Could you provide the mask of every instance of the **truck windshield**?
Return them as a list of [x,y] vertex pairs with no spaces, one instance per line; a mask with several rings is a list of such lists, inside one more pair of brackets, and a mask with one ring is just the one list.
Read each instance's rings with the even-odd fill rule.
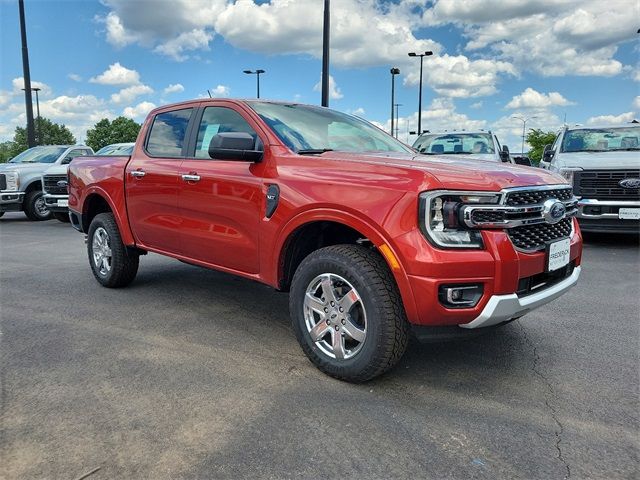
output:
[[640,150],[639,142],[640,132],[640,126],[635,127],[630,127],[581,129],[571,130],[567,131],[563,139],[561,147],[561,152],[593,152],[616,151],[633,151]]
[[54,163],[67,149],[67,147],[38,146],[40,147],[34,147],[21,153],[9,161],[9,163]]
[[320,153],[333,150],[348,152],[393,152],[412,153],[411,149],[379,129],[362,119],[326,108],[294,104],[282,104],[253,101],[247,102],[280,139],[287,146],[292,150],[299,153]]
[[454,133],[448,134],[428,134],[420,136],[413,145],[420,153],[427,154],[492,154],[496,152],[492,141],[491,135],[487,133]]

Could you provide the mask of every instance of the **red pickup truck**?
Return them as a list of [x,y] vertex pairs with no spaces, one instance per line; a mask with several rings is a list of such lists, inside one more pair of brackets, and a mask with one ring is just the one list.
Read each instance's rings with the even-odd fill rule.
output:
[[482,331],[507,323],[560,296],[577,282],[580,272],[582,241],[575,215],[577,201],[563,177],[540,169],[446,156],[422,156],[369,123],[349,115],[321,107],[254,100],[198,100],[157,108],[145,121],[131,156],[81,158],[70,164],[69,203],[72,226],[88,235],[88,258],[96,279],[105,287],[123,287],[135,279],[140,255],[151,251],[197,265],[239,275],[290,293],[290,314],[297,339],[310,360],[325,373],[349,381],[366,381],[390,369],[404,353],[410,333],[426,341]]

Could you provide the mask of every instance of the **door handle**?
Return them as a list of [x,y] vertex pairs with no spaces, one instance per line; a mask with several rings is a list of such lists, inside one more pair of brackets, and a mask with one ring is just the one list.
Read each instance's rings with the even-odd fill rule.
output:
[[195,174],[182,174],[181,176],[184,181],[191,182],[195,182],[199,181],[201,177],[199,175]]
[[138,178],[144,177],[146,174],[146,172],[142,170],[135,170],[130,172],[131,176]]

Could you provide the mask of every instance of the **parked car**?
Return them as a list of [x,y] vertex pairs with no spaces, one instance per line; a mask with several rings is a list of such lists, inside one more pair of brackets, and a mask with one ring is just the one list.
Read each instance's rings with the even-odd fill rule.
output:
[[[44,200],[47,207],[59,221],[69,223],[68,208],[68,189],[67,191],[69,162],[66,163],[56,164],[46,170],[42,177],[42,181]],[[105,146],[95,153],[96,156],[109,155],[130,155],[135,143],[119,143]],[[82,155],[89,155],[94,151],[90,149],[91,153],[85,153]]]
[[[508,146],[501,146],[495,134],[490,131],[445,131],[443,132],[427,132],[420,135],[413,144],[413,148],[426,155],[441,155],[445,154],[458,155],[463,155],[467,158],[488,161],[516,163],[510,156]],[[528,163],[521,162],[523,165]]]
[[619,126],[592,127],[576,126],[562,128],[553,144],[546,146],[540,166],[564,176],[573,187],[574,193],[579,199],[577,216],[583,231],[603,232],[640,233],[640,125],[636,124]]
[[71,225],[87,235],[89,264],[97,281],[105,287],[123,287],[135,279],[141,255],[151,251],[197,265],[239,275],[290,293],[290,311],[293,329],[304,352],[318,368],[332,376],[349,381],[365,381],[390,369],[404,353],[410,331],[423,340],[485,331],[511,321],[562,295],[576,283],[580,274],[582,239],[574,218],[576,200],[564,177],[538,169],[470,160],[465,157],[424,157],[364,120],[317,106],[273,102],[208,99],[170,105],[153,110],[145,120],[132,156],[79,158],[69,166]]
[[93,155],[93,149],[83,145],[52,145],[34,147],[23,152],[4,164],[0,164],[0,216],[7,211],[24,211],[29,220],[47,220],[52,217],[52,213],[48,208],[43,197],[42,182],[42,175],[44,171],[53,165],[61,165],[70,162],[73,157],[80,155]]

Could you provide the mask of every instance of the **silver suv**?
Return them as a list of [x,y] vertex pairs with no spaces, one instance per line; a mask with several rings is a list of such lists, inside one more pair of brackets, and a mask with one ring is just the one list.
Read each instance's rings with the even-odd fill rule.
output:
[[[495,134],[490,131],[445,131],[443,132],[426,132],[419,136],[414,143],[413,146],[418,152],[427,155],[463,155],[467,158],[489,161],[501,162],[516,163],[511,157],[507,146],[501,146]],[[530,161],[526,164],[530,165]]]
[[561,174],[573,185],[574,193],[579,199],[577,217],[582,231],[607,232],[640,233],[640,125],[636,124],[618,126],[594,127],[575,126],[562,128],[553,144],[545,146],[541,167]]
[[0,217],[7,211],[24,211],[27,217],[32,220],[49,220],[53,214],[46,206],[43,196],[41,177],[44,171],[53,165],[60,165],[68,163],[76,156],[93,154],[93,150],[89,147],[83,145],[67,146],[54,145],[56,146],[37,146],[23,152],[4,164],[0,164]]

